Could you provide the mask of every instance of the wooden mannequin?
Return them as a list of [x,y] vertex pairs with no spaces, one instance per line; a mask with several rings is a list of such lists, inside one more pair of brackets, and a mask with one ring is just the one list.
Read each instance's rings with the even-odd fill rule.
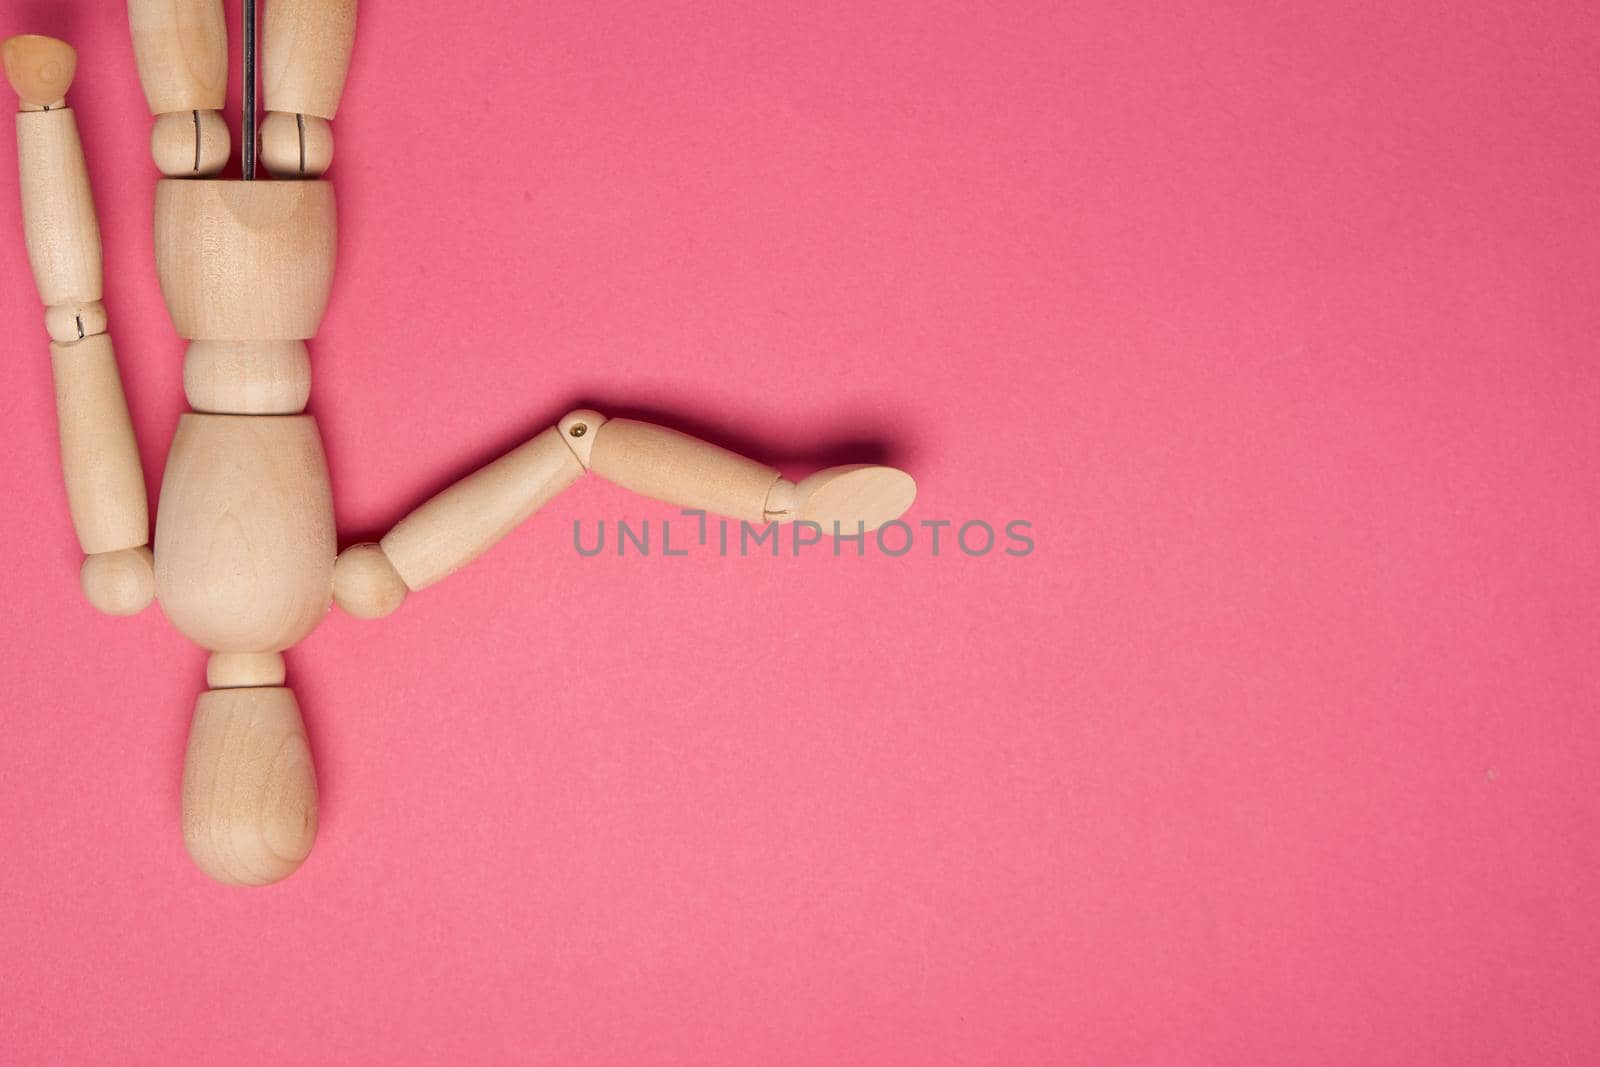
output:
[[[196,865],[221,882],[260,886],[291,874],[310,852],[317,827],[316,783],[309,747],[281,654],[316,628],[333,600],[354,616],[377,617],[475,559],[587,471],[648,497],[755,523],[805,520],[871,530],[905,512],[916,493],[911,477],[890,467],[834,467],[793,483],[771,468],[669,429],[580,410],[419,506],[376,544],[358,544],[337,555],[332,499],[320,433],[305,409],[310,389],[309,340],[321,321],[333,275],[337,225],[332,187],[320,179],[334,156],[331,126],[343,88],[354,32],[355,0],[268,0],[264,15],[262,159],[275,182],[254,179],[254,74],[246,63],[245,181],[216,180],[230,156],[225,106],[227,34],[220,0],[129,0],[130,23],[141,82],[155,120],[150,149],[158,169],[154,224],[157,273],[173,324],[185,339],[184,388],[192,411],[179,418],[161,488],[153,555],[141,469],[102,309],[99,235],[73,114],[64,104],[76,65],[71,47],[45,37],[15,37],[3,44],[4,69],[19,97],[18,134],[25,236],[51,339],[64,472],[75,528],[85,554],[82,583],[90,603],[113,614],[137,613],[155,597],[178,630],[211,652],[190,732],[183,782],[183,833]],[[247,21],[246,56],[254,55],[253,21]]]

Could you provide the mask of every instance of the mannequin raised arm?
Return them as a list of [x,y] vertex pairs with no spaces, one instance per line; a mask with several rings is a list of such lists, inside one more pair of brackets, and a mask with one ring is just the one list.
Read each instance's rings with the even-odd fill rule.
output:
[[104,305],[100,234],[75,117],[64,100],[76,70],[76,54],[70,46],[52,38],[28,35],[10,38],[0,48],[6,74],[20,101],[16,118],[23,225],[30,264],[45,312],[55,389],[63,474],[75,533],[86,558],[80,573],[83,592],[95,607],[111,615],[133,615],[149,605],[155,593],[145,482],[111,340]]
[[872,530],[904,514],[915,497],[915,483],[907,473],[886,466],[858,465],[828,468],[794,484],[774,469],[677,431],[629,419],[610,419],[592,410],[580,410],[425,502],[400,521],[379,543],[353,545],[340,555],[334,570],[334,599],[347,613],[366,618],[382,617],[396,610],[409,592],[425,589],[477,558],[588,471],[643,496],[753,524],[800,521],[817,523],[825,529]]

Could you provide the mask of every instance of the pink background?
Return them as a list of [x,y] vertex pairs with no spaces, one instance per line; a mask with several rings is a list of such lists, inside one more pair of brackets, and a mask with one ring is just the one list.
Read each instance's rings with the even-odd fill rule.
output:
[[[182,746],[204,659],[153,610],[133,621],[101,619],[84,604],[59,475],[45,337],[18,230],[11,137],[0,138],[0,289],[5,733],[0,769],[0,1061],[473,1059],[608,1063],[1574,1063],[1600,1060],[1600,670],[1600,374],[1596,374],[1600,32],[1588,3],[918,3],[368,4],[337,134],[341,253],[335,296],[312,359],[345,542],[378,534],[426,495],[579,404],[656,416],[802,474],[818,463],[877,456],[916,472],[916,519],[1031,520],[1038,550],[1026,558],[916,549],[904,558],[578,558],[571,523],[676,514],[588,479],[479,563],[376,624],[333,615],[289,662],[311,733],[325,805],[317,849],[298,876],[267,891],[224,890],[191,867],[177,832]],[[5,2],[0,31],[66,35],[81,51],[77,105],[105,234],[111,318],[153,493],[181,401],[180,354],[151,270],[149,129],[120,4]]]

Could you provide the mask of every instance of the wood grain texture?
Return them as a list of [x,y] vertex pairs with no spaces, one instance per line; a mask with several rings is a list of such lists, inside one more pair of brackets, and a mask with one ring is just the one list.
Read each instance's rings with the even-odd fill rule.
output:
[[262,39],[262,80],[264,107],[270,111],[332,119],[336,114],[345,82],[353,44],[356,18],[356,0],[264,0]]
[[152,114],[221,109],[225,106],[228,75],[226,24],[222,0],[128,0],[130,29],[140,81]]
[[141,544],[136,547],[89,555],[85,559],[80,570],[80,584],[86,599],[99,611],[112,616],[128,616],[136,614],[148,607],[155,595],[154,565],[152,552],[147,545]]
[[101,301],[75,301],[45,308],[44,317],[46,329],[52,341],[71,343],[93,335],[106,332],[108,325],[108,315]]
[[209,876],[227,884],[257,886],[277,881],[296,871],[312,849],[318,824],[318,798],[314,768],[301,714],[292,692],[287,687],[216,689],[200,694],[190,729],[182,786],[182,823],[185,846],[196,864]]
[[216,652],[209,656],[206,667],[206,682],[209,689],[276,687],[282,685],[286,677],[286,666],[283,656],[276,652],[248,653]]
[[229,159],[231,148],[231,136],[226,122],[218,111],[195,110],[158,115],[152,127],[150,147],[153,160],[162,174],[168,177],[207,177],[220,173]]
[[552,427],[428,500],[401,520],[381,541],[381,549],[410,590],[421,590],[445,577],[477,558],[543,505],[583,475],[583,468],[562,440],[561,431]]
[[111,615],[133,615],[150,605],[155,589],[149,539],[148,506],[142,468],[101,300],[103,287],[100,233],[74,113],[64,106],[27,110],[62,100],[75,72],[76,53],[62,41],[32,36],[9,39],[2,48],[6,70],[26,109],[17,116],[18,160],[25,241],[49,336],[62,470],[74,531],[86,557],[79,574],[84,597],[97,609]]
[[780,477],[778,470],[674,430],[628,419],[611,419],[596,429],[590,457],[590,470],[606,480],[647,497],[688,508],[755,523],[764,522],[768,492]]
[[587,471],[591,467],[593,446],[599,428],[608,421],[607,417],[591,409],[578,409],[567,414],[558,421],[557,427],[562,433],[564,442]]
[[205,649],[230,652],[263,652],[287,649],[312,631],[328,611],[336,550],[332,502],[325,459],[315,420],[310,416],[237,416],[193,414],[181,415],[161,488],[155,544],[158,595],[167,616],[180,631]]
[[351,546],[340,554],[335,565],[333,580],[333,598],[341,609],[352,616],[369,619],[385,617],[398,609],[408,595],[408,588],[379,544],[364,543]]
[[74,530],[85,554],[105,553],[147,544],[149,533],[148,506],[142,468],[110,337],[102,333],[71,344],[51,343],[50,350],[55,392],[63,474]]
[[771,516],[776,521],[803,521],[816,523],[827,533],[855,534],[859,531],[872,531],[904,514],[915,500],[916,484],[908,473],[891,467],[859,464],[825,469],[805,478],[793,488],[791,514]]
[[185,395],[192,409],[204,413],[241,414],[295,414],[304,410],[311,390],[311,369],[308,349],[303,341],[201,341],[191,342],[185,354],[183,372]]
[[192,339],[245,340],[301,340],[314,336],[325,309],[333,277],[337,228],[333,187],[322,181],[273,182],[166,179],[157,184],[154,231],[157,272],[168,310],[180,335]]
[[269,111],[263,120],[260,133],[262,162],[274,177],[298,179],[319,177],[331,167],[334,150],[334,142],[330,123],[322,118]]
[[16,115],[20,182],[24,235],[30,263],[41,300],[46,306],[99,301],[102,297],[102,267],[100,234],[74,113],[69,107],[45,111],[20,112]]

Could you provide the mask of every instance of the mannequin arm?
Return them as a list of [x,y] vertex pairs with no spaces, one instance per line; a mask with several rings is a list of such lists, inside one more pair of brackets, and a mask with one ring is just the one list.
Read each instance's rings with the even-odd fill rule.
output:
[[92,605],[111,615],[132,615],[146,607],[154,596],[146,488],[104,310],[100,237],[74,114],[64,103],[75,69],[75,53],[66,43],[42,36],[13,37],[0,46],[8,79],[18,94],[17,139],[25,239],[49,334],[64,478],[75,532],[86,557],[81,573],[82,588]]
[[916,486],[908,474],[888,467],[861,465],[825,469],[797,484],[782,478],[778,471],[676,431],[632,420],[609,420],[594,411],[578,411],[429,500],[400,521],[378,544],[354,545],[339,556],[334,575],[334,598],[347,612],[362,617],[380,617],[394,611],[409,593],[429,586],[471,562],[587,472],[653,499],[752,523],[803,521],[871,530],[903,514],[914,498]]

